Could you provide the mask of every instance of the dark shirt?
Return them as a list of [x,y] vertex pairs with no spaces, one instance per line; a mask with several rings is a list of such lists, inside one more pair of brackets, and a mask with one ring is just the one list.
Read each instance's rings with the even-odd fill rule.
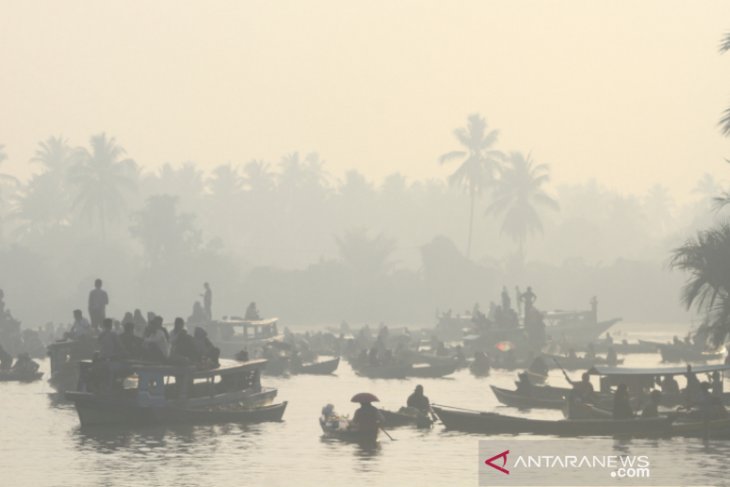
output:
[[374,432],[378,430],[383,421],[382,416],[378,410],[369,403],[365,403],[356,411],[353,417],[352,423],[355,424],[358,431],[367,432]]
[[633,411],[630,404],[628,395],[618,394],[614,394],[613,413],[613,419],[631,419],[633,416]]
[[130,358],[141,358],[143,354],[143,340],[139,337],[132,333],[124,332],[119,336],[119,340]]
[[408,397],[407,406],[410,407],[415,408],[423,412],[427,412],[430,407],[430,403],[428,397],[422,394],[418,394],[415,392]]

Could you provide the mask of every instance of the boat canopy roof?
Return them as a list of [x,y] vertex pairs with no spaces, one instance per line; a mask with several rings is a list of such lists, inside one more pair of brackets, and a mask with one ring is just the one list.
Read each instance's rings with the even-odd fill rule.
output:
[[[594,366],[587,372],[592,375],[609,376],[653,376],[676,375],[683,375],[687,373],[687,367],[643,368],[613,367],[601,366]],[[730,364],[717,364],[715,365],[692,365],[691,371],[694,373],[705,373],[717,371],[722,372],[730,369]]]
[[230,318],[218,321],[216,322],[219,324],[234,326],[242,326],[246,327],[263,326],[263,327],[275,325],[278,321],[277,317],[272,318],[259,320],[246,320],[242,319]]
[[[211,369],[198,369],[193,365],[189,365],[179,366],[161,363],[154,363],[139,361],[129,361],[121,362],[127,366],[126,370],[138,373],[156,373],[164,375],[177,375],[186,374],[193,378],[203,378],[227,375],[238,374],[263,368],[268,361],[264,359],[257,359],[243,362],[221,359],[219,367]],[[83,362],[90,365],[91,360],[84,360]]]

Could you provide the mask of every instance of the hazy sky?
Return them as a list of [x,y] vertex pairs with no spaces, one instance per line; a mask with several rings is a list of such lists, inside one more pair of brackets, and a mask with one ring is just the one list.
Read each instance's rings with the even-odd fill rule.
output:
[[581,182],[591,178],[627,192],[641,192],[659,182],[683,199],[705,171],[725,180],[730,168],[722,159],[730,156],[730,140],[720,136],[715,123],[730,100],[730,56],[717,53],[721,36],[730,29],[730,1],[392,1],[128,1],[104,2],[68,0],[40,1],[3,0],[0,4],[0,140],[10,157],[5,170],[26,176],[37,141],[61,133],[76,144],[85,144],[91,134],[106,130],[144,167],[192,160],[205,167],[259,158],[276,161],[287,151],[318,151],[335,177],[354,167],[375,180],[397,170],[411,178],[442,177],[450,171],[436,163],[437,156],[456,147],[451,133],[472,112],[480,112],[501,134],[500,149],[531,151],[538,161],[551,164],[556,183]]

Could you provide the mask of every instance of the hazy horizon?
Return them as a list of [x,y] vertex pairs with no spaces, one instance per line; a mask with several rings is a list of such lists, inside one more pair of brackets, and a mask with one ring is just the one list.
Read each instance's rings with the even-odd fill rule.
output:
[[454,168],[437,164],[438,155],[458,147],[451,132],[475,111],[485,116],[491,128],[500,129],[499,149],[531,152],[537,162],[551,164],[553,186],[593,180],[622,193],[642,194],[657,184],[667,187],[676,199],[686,201],[700,176],[707,172],[723,181],[728,144],[716,124],[729,100],[730,58],[717,52],[730,5],[724,2],[640,2],[462,2],[455,6],[436,2],[377,2],[361,5],[332,2],[218,2],[213,6],[136,2],[113,5],[72,1],[4,4],[0,54],[6,76],[0,78],[0,142],[9,156],[2,170],[26,179],[35,167],[28,162],[42,139],[61,134],[73,145],[87,145],[90,136],[103,131],[111,136],[147,171],[192,160],[205,171],[224,163],[242,164],[256,158],[276,163],[287,152],[318,152],[335,178],[354,168],[375,182],[396,171],[410,179],[445,178]]

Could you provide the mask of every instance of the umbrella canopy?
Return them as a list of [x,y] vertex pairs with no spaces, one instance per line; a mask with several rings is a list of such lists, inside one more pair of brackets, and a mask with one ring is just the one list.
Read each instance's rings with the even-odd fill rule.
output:
[[374,394],[365,392],[356,394],[352,397],[351,402],[362,403],[378,402],[379,400]]
[[505,352],[510,350],[514,348],[512,342],[508,341],[503,341],[496,344],[496,348],[500,351]]

